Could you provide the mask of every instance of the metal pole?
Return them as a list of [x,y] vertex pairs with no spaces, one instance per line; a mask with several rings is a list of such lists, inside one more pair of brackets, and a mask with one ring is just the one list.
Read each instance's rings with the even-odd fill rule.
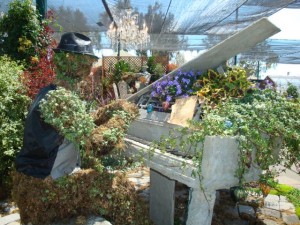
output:
[[36,0],[36,7],[38,11],[41,16],[41,19],[45,19],[47,11],[47,0]]
[[[238,27],[238,25],[237,27],[238,19],[238,11],[239,7],[238,9],[237,7],[235,16],[236,24],[236,31]],[[237,63],[237,55],[235,55],[234,58],[234,64],[236,67]]]

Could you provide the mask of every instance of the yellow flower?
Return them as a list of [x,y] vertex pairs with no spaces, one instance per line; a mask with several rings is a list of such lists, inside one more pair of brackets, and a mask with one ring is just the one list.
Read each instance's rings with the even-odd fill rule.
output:
[[39,61],[38,57],[36,56],[32,57],[31,58],[31,62],[34,63],[38,63]]
[[24,44],[26,47],[30,47],[32,44],[33,43],[29,40],[27,38],[24,42]]
[[20,46],[18,49],[18,52],[24,52],[25,50],[24,46]]

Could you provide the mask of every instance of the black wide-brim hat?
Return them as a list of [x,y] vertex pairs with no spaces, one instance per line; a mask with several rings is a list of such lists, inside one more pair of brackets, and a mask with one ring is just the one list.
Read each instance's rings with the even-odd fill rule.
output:
[[59,45],[56,47],[58,48],[52,49],[56,52],[60,52],[62,51],[74,53],[78,54],[89,55],[98,59],[98,58],[95,54],[94,56],[91,43],[91,39],[88,37],[82,34],[74,32],[67,32],[69,33],[64,33],[61,37],[61,39]]

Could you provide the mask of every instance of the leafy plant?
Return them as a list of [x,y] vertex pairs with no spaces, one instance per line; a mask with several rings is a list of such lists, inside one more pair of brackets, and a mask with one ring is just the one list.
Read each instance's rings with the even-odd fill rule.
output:
[[36,50],[37,55],[31,58],[31,63],[28,67],[24,72],[23,78],[22,80],[24,84],[27,88],[27,95],[33,99],[36,95],[40,89],[52,83],[56,78],[54,61],[53,60],[53,49],[56,43],[52,36],[54,31],[49,27],[53,22],[53,14],[50,10],[47,15],[47,19],[42,21],[41,24],[42,29],[40,31],[38,39],[40,43]]
[[[300,108],[299,104],[289,101],[272,90],[258,90],[253,93],[247,95],[243,98],[239,99],[231,99],[214,109],[208,109],[205,113],[203,120],[199,124],[195,124],[196,128],[201,130],[206,135],[229,135],[238,137],[240,153],[240,169],[236,174],[241,180],[243,175],[247,170],[252,160],[252,151],[256,150],[256,157],[255,162],[264,170],[269,171],[269,166],[284,161],[285,166],[290,167],[295,161],[299,160],[300,126],[297,116],[300,112]],[[275,149],[279,151],[279,155],[273,154]],[[230,121],[230,126],[227,125]]]
[[246,71],[238,66],[233,68],[229,68],[224,74],[220,74],[213,70],[209,70],[205,73],[195,82],[194,87],[196,93],[202,101],[206,101],[210,103],[217,104],[225,100],[229,97],[241,97],[245,95],[247,90],[249,90],[251,83],[247,80]]
[[0,141],[0,171],[1,175],[0,182],[0,187],[8,188],[10,180],[8,173],[12,170],[14,162],[15,156],[22,146],[24,126],[25,118],[30,101],[30,100],[26,95],[24,87],[20,81],[20,77],[23,68],[15,62],[11,60],[5,56],[1,56],[0,59]]
[[46,99],[41,100],[40,104],[40,108],[41,114],[45,121],[47,123],[51,125],[59,131],[64,137],[73,142],[79,146],[84,145],[87,139],[90,135],[94,127],[93,119],[87,112],[84,102],[81,101],[78,96],[67,90],[59,87],[57,90],[51,91],[46,95]]
[[44,49],[44,40],[40,35],[43,29],[42,25],[39,21],[39,17],[38,13],[34,10],[31,4],[31,0],[19,1],[21,0],[14,0],[9,4],[9,8],[8,13],[4,15],[2,19],[0,19],[0,36],[2,41],[0,43],[0,51],[1,55],[6,54],[13,60],[19,60],[23,62],[26,68],[30,65],[33,58],[37,56],[37,52],[40,53],[39,49]]
[[24,75],[22,81],[27,89],[28,95],[33,99],[39,90],[49,84],[54,80],[55,76],[54,72],[53,55],[52,49],[55,45],[55,41],[52,37],[53,31],[50,27],[53,21],[53,14],[49,10],[47,20],[40,21],[40,16],[33,8],[30,0],[22,1],[15,0],[10,3],[8,12],[0,21],[0,35],[2,40],[0,43],[0,53],[9,55],[12,59],[21,61],[25,67]]
[[138,109],[135,105],[124,100],[117,100],[119,101],[114,101],[109,104],[105,106],[100,108],[92,114],[95,125],[96,126],[91,135],[89,139],[89,143],[87,143],[87,150],[93,152],[94,156],[101,156],[111,152],[115,149],[121,149],[122,145],[123,138],[128,127],[130,123],[138,114]]
[[157,63],[154,70],[154,75],[158,76],[156,77],[161,77],[166,72],[165,69],[161,63]]
[[156,65],[154,56],[150,56],[149,58],[148,56],[147,63],[147,71],[151,74],[155,74],[155,71]]
[[77,83],[82,80],[90,74],[91,68],[94,61],[95,63],[95,58],[88,55],[86,55],[64,52],[56,52],[54,55],[54,61],[56,68],[55,70],[57,78],[63,85],[64,86],[69,86],[71,90],[75,90],[76,86]]
[[286,93],[287,97],[296,99],[299,98],[300,94],[299,96],[299,92],[296,86],[291,83],[288,83],[288,87],[286,91]]
[[117,83],[122,80],[122,76],[123,76],[125,72],[130,72],[131,69],[129,64],[123,60],[117,61],[119,62],[115,64],[115,66],[113,75],[114,79],[114,82]]

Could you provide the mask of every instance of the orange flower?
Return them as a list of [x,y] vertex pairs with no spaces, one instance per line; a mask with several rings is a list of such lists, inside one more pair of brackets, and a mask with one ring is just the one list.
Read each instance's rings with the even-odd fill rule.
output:
[[178,69],[178,65],[174,64],[170,63],[172,64],[168,64],[168,71],[170,72],[176,69],[177,67]]
[[144,76],[142,76],[138,78],[139,81],[144,84],[148,81],[147,80]]

